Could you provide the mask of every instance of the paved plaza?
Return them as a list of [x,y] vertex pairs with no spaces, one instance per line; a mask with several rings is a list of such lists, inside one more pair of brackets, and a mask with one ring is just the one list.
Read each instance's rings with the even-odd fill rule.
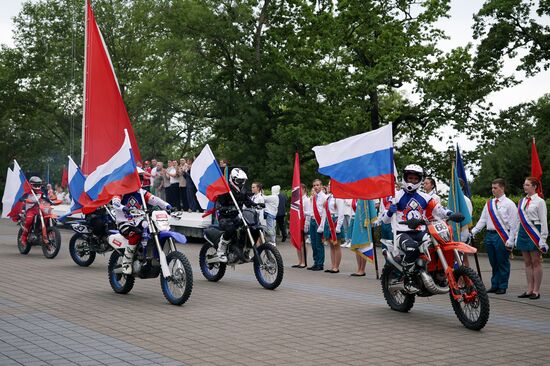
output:
[[[278,244],[286,264],[283,284],[275,291],[264,290],[255,280],[252,265],[242,265],[228,271],[219,283],[209,283],[201,274],[197,263],[201,242],[179,247],[189,258],[194,271],[194,290],[188,302],[180,307],[171,305],[163,298],[158,279],[137,280],[134,289],[127,295],[115,294],[110,287],[106,271],[108,257],[99,255],[89,268],[78,267],[70,258],[68,246],[72,231],[62,230],[62,247],[57,259],[47,260],[39,247],[33,247],[27,256],[19,254],[16,245],[17,226],[6,220],[0,220],[0,365],[318,365],[524,365],[550,364],[550,261],[545,261],[542,295],[540,300],[520,300],[516,296],[524,291],[525,280],[522,260],[513,261],[510,287],[506,295],[490,294],[491,312],[487,326],[479,333],[463,327],[454,314],[447,295],[418,299],[410,313],[404,314],[390,310],[383,298],[379,282],[375,278],[374,266],[369,264],[367,277],[349,277],[355,268],[355,256],[345,248],[340,274],[322,273],[290,268],[295,262],[295,251],[288,242]],[[486,287],[490,276],[490,267],[485,256],[480,256]],[[331,262],[327,248],[326,264]]]

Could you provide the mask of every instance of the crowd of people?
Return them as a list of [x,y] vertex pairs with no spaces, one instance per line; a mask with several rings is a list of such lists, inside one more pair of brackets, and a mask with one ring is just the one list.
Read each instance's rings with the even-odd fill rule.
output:
[[[484,243],[492,270],[489,293],[506,294],[510,273],[510,253],[514,248],[522,253],[528,289],[517,297],[536,300],[540,298],[540,288],[543,275],[541,263],[541,253],[547,253],[548,225],[546,203],[537,193],[540,183],[535,177],[526,177],[524,187],[525,196],[517,205],[505,195],[506,183],[500,178],[494,180],[491,187],[493,196],[486,204],[477,223],[463,227],[460,233],[460,240],[468,243],[485,228]],[[392,228],[391,217],[397,213],[398,221],[422,217],[429,219],[436,217],[444,219],[455,213],[442,206],[441,198],[437,194],[436,180],[431,177],[425,177],[423,169],[419,166],[411,165],[404,169],[402,182],[396,185],[396,197],[387,197],[376,202],[378,218],[373,225],[381,225],[380,234],[382,247],[386,248],[386,243],[393,241],[394,229],[396,234],[396,242],[405,254],[402,264],[405,268],[412,267],[419,254],[419,245],[426,237],[426,231],[414,231],[401,224],[395,224],[397,228]],[[356,204],[355,200],[335,198],[331,193],[330,184],[324,186],[321,180],[317,179],[312,182],[312,188],[309,195],[306,185],[302,184],[303,200],[305,217],[304,231],[312,250],[313,263],[307,270],[338,273],[342,256],[341,247],[348,247],[351,239]],[[357,270],[350,276],[365,276],[365,260],[356,250],[357,262]],[[306,268],[303,251],[297,250],[298,263],[293,268]],[[330,267],[325,270],[325,247],[330,246]],[[464,196],[470,217],[473,213],[473,205],[468,197]],[[468,256],[464,257],[464,265],[469,266]],[[464,182],[460,180],[460,185],[464,190]]]
[[[461,241],[469,242],[485,228],[484,243],[492,270],[490,293],[506,294],[510,273],[509,253],[515,248],[522,252],[528,288],[517,297],[539,300],[542,278],[541,253],[546,253],[548,232],[546,203],[537,193],[541,183],[535,177],[526,177],[524,185],[525,196],[517,205],[505,195],[506,183],[500,178],[494,180],[491,186],[493,197],[487,201],[476,225],[464,226],[460,234]],[[403,182],[396,184],[396,197],[387,197],[377,201],[378,219],[373,222],[375,226],[380,226],[380,241],[383,247],[393,240],[395,231],[397,244],[405,252],[402,265],[412,267],[419,252],[420,243],[425,239],[426,232],[408,230],[405,225],[392,223],[390,218],[397,213],[398,221],[421,217],[429,219],[435,216],[443,219],[453,213],[443,206],[437,191],[436,179],[424,176],[423,168],[411,164],[403,170]],[[321,271],[334,274],[339,273],[343,246],[350,248],[357,200],[336,198],[332,195],[330,184],[324,185],[319,178],[312,182],[311,191],[302,183],[305,237],[312,250],[313,264],[306,269],[313,271]],[[174,209],[189,212],[203,212],[196,198],[196,188],[190,176],[190,170],[193,163],[193,158],[167,161],[167,166],[155,159],[142,163],[138,162],[138,167],[142,168],[143,188],[168,204]],[[277,229],[283,242],[287,240],[286,210],[287,198],[278,185],[272,186],[270,194],[265,194],[262,183],[254,180],[251,185],[251,192],[243,191],[254,204],[261,204],[261,208],[257,208],[261,222],[266,226],[267,241],[275,245]],[[44,193],[53,204],[70,204],[70,195],[57,183],[54,188],[49,183]],[[357,270],[350,275],[357,277],[365,276],[366,261],[360,253],[356,251]],[[306,260],[301,250],[297,250],[298,263],[291,267],[306,268]],[[325,269],[325,245],[330,248],[330,265]],[[464,196],[471,217],[473,209],[470,199]],[[220,160],[219,165],[222,170],[228,165],[227,160]],[[231,171],[239,171],[246,176],[245,172],[237,168]],[[469,265],[467,255],[463,264]]]

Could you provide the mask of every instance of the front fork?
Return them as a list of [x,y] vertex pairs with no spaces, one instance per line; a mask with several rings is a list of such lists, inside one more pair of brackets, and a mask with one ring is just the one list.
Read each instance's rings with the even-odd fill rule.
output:
[[[252,235],[248,226],[246,226],[247,231],[249,239],[251,240],[252,246],[251,244],[254,254],[254,256],[257,260],[260,266],[264,264],[260,256],[259,255],[256,244],[253,240],[253,239]],[[260,244],[262,244],[266,243],[265,234],[264,236],[263,230],[259,229],[260,240]]]
[[[448,282],[451,295],[458,302],[464,301],[463,295],[460,293],[457,281],[455,280],[454,271],[454,266],[449,266],[446,260],[443,252],[438,242],[435,246],[436,251],[441,262]],[[459,253],[455,248],[454,251],[454,256],[456,261],[459,266],[462,266],[463,263]]]

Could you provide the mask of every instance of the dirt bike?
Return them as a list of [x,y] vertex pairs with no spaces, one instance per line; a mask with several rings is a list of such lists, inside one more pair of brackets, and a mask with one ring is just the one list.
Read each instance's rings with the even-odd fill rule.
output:
[[[387,303],[391,309],[402,312],[407,312],[413,307],[416,296],[425,297],[440,294],[449,293],[451,303],[454,311],[460,322],[468,329],[479,330],[485,326],[488,320],[490,311],[489,298],[483,283],[475,271],[463,265],[462,256],[466,253],[476,253],[477,249],[461,242],[452,242],[452,229],[445,221],[418,219],[412,219],[399,223],[407,225],[412,231],[421,225],[426,225],[429,236],[420,246],[420,256],[416,261],[412,270],[405,270],[400,262],[405,253],[395,244],[386,243],[389,248],[382,250],[386,260],[386,264],[382,272],[381,280],[383,293]],[[452,214],[449,219],[453,220]],[[462,221],[463,217],[459,220],[453,221]]]
[[[217,253],[218,244],[223,233],[219,226],[213,225],[208,228],[204,231],[204,236],[206,243],[202,246],[199,256],[200,269],[205,278],[209,281],[216,282],[223,278],[226,271],[227,266],[233,266],[246,263],[253,262],[255,276],[260,285],[267,289],[273,290],[279,286],[282,281],[284,272],[282,256],[274,245],[267,243],[264,233],[266,228],[260,224],[258,211],[252,208],[246,208],[242,210],[242,216],[247,225],[242,224],[238,228],[235,235],[227,247],[227,263],[220,262]],[[254,244],[259,242],[259,245]]]
[[41,246],[44,256],[49,259],[53,259],[58,255],[61,245],[61,235],[59,230],[56,226],[56,216],[54,213],[50,203],[41,199],[39,203],[35,203],[30,209],[34,209],[38,204],[38,213],[34,218],[32,225],[30,226],[26,245],[21,242],[26,217],[26,213],[22,212],[19,217],[18,225],[20,226],[17,239],[18,247],[19,252],[25,255],[29,253],[32,246]]
[[109,230],[116,230],[114,218],[108,208],[104,206],[92,213],[86,215],[84,220],[73,220],[70,224],[75,233],[71,238],[69,244],[69,250],[71,257],[76,264],[86,267],[91,265],[95,261],[96,253],[103,254],[114,249],[108,243]]
[[122,272],[122,261],[125,249],[128,242],[120,233],[114,233],[108,237],[108,241],[114,250],[110,257],[108,268],[108,275],[110,284],[115,293],[124,294],[130,292],[134,285],[136,277],[145,279],[160,277],[161,288],[165,297],[171,304],[180,305],[186,302],[191,294],[193,286],[193,277],[191,265],[184,253],[177,251],[175,243],[185,244],[187,241],[185,236],[179,233],[170,231],[169,213],[162,210],[134,210],[130,213],[136,227],[142,227],[142,241],[137,245],[132,264],[132,274],[128,275]]

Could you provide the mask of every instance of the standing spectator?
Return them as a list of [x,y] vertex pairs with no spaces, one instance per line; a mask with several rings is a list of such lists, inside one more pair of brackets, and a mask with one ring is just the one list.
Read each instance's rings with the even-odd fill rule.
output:
[[[361,277],[366,276],[366,260],[360,252],[359,250],[354,250],[357,264],[357,269],[355,272],[350,274],[350,276],[355,277]],[[351,205],[351,209],[350,232],[350,241],[353,234],[353,228],[355,224],[355,218],[357,206],[357,200],[353,198]],[[376,220],[375,224],[378,222]]]
[[509,253],[505,246],[510,236],[510,230],[516,227],[517,221],[517,208],[513,201],[505,196],[505,181],[499,178],[492,181],[492,191],[494,198],[489,200],[485,205],[479,220],[472,230],[472,236],[474,236],[486,226],[487,230],[484,242],[492,269],[491,287],[487,293],[505,294],[507,290],[510,273],[510,268]]
[[342,227],[344,219],[344,200],[339,198],[334,197],[330,189],[330,182],[327,188],[328,196],[325,202],[324,207],[325,215],[322,216],[322,224],[325,241],[329,244],[331,260],[331,268],[324,271],[327,273],[339,273],[339,266],[341,262],[342,254],[340,245],[344,236],[344,232],[342,231]]
[[181,210],[181,206],[179,198],[179,176],[177,168],[178,161],[174,160],[169,162],[169,166],[167,169],[167,174],[169,177],[170,186],[167,195],[167,199],[168,203],[179,210]]
[[265,211],[265,215],[267,226],[267,231],[268,241],[276,246],[276,232],[275,234],[276,226],[276,218],[278,210],[279,202],[279,198],[280,186],[276,185],[271,187],[271,195],[265,197],[265,205],[266,203]]
[[[322,241],[322,233],[323,227],[321,226],[322,214],[324,211],[324,204],[328,196],[323,192],[323,188],[321,180],[317,179],[313,181],[311,204],[311,208],[306,215],[307,229],[308,229],[312,248],[314,264],[306,269],[316,271],[320,271],[324,269],[324,262],[325,256],[324,247]],[[321,232],[319,232],[319,228],[321,228]]]
[[285,218],[286,214],[286,205],[287,199],[286,194],[282,193],[281,191],[278,195],[279,199],[278,210],[277,209],[276,222],[276,226],[279,230],[281,234],[281,242],[285,242],[287,238],[287,231]]
[[156,187],[154,183],[155,179],[157,175],[157,167],[158,161],[155,159],[151,159],[151,169],[150,173],[151,185],[151,193],[155,195],[156,195]]
[[178,171],[179,188],[178,195],[181,207],[183,211],[189,211],[190,206],[188,199],[188,181],[186,175],[190,168],[187,164],[186,158],[181,158],[177,167]]
[[[262,183],[256,181],[252,183],[251,187],[252,195],[251,199],[254,203],[259,204],[265,204],[265,199],[263,193],[263,187]],[[265,226],[266,226],[266,221],[264,215],[264,209],[257,209],[259,208],[255,209],[258,211],[260,223]]]
[[[171,183],[170,182],[170,177],[167,172],[167,168],[163,168],[162,173],[163,183],[166,199],[167,197],[166,201],[168,201],[168,199],[170,188]],[[168,160],[166,165],[170,165],[170,160]]]
[[344,221],[342,226],[344,231],[344,243],[340,246],[346,248],[351,247],[351,239],[353,231],[353,222],[354,210],[352,206],[354,199],[344,199]]
[[440,198],[437,194],[437,190],[436,183],[435,179],[431,177],[426,177],[423,184],[423,190],[434,199],[435,199],[437,203],[440,203]]
[[143,181],[142,188],[149,192],[151,192],[151,171],[150,162],[145,160],[143,170],[144,170],[143,177]]
[[163,164],[162,162],[157,162],[155,169],[154,179],[153,180],[153,184],[154,190],[157,196],[163,200],[166,201],[166,194],[164,186],[164,176],[165,174]]
[[[302,210],[304,215],[311,210],[311,201],[309,196],[307,196],[307,188],[305,184],[301,182],[302,200]],[[297,249],[298,264],[290,266],[293,268],[304,268],[306,267],[304,254],[302,249]],[[307,221],[308,217],[304,217],[304,225],[303,229],[304,233],[303,237],[304,241],[303,241],[302,245],[306,246],[306,239],[308,236],[309,222]]]
[[526,178],[523,186],[526,197],[521,199],[518,206],[519,219],[513,230],[507,246],[513,248],[514,243],[522,253],[524,261],[527,284],[527,291],[517,297],[522,298],[528,298],[534,300],[540,298],[540,290],[543,274],[541,263],[541,259],[539,251],[545,253],[549,250],[546,242],[548,235],[547,210],[545,201],[537,195],[537,190],[540,186],[540,182],[534,177]]

